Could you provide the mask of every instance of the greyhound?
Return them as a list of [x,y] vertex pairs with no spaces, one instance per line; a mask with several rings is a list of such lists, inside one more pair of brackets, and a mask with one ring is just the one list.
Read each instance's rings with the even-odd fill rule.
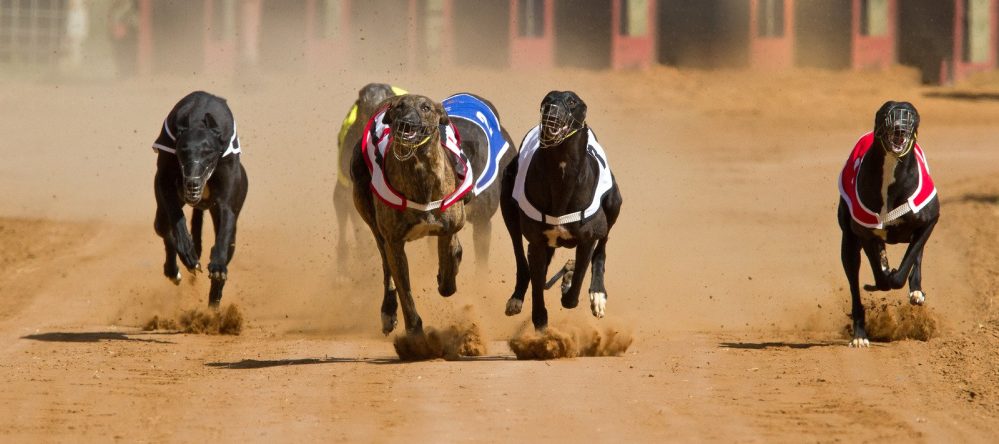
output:
[[419,95],[403,95],[387,99],[367,123],[362,138],[355,148],[351,168],[355,207],[372,232],[382,260],[384,293],[381,309],[383,333],[387,335],[396,328],[398,300],[402,302],[402,308],[407,335],[423,334],[422,321],[416,309],[411,287],[405,243],[427,236],[438,236],[439,271],[437,277],[439,294],[446,297],[456,293],[456,278],[463,251],[456,234],[465,224],[465,199],[474,186],[470,161],[461,153],[457,134],[441,104]]
[[[860,298],[858,278],[861,248],[866,255],[872,269],[875,285],[864,285],[866,291],[900,289],[908,278],[909,288],[909,303],[922,306],[926,296],[921,287],[921,268],[923,249],[939,218],[939,203],[924,153],[916,141],[920,119],[918,113],[911,103],[888,101],[876,113],[873,132],[866,134],[858,141],[846,163],[839,178],[840,199],[838,209],[838,222],[842,232],[841,260],[850,286],[852,308],[853,338],[849,345],[853,347],[870,347],[865,328],[865,312]],[[898,269],[890,269],[885,248],[885,244],[909,243]]]
[[500,123],[498,112],[492,103],[476,94],[460,93],[451,96],[442,101],[442,105],[459,135],[461,150],[469,159],[476,176],[471,198],[466,208],[468,221],[472,223],[477,269],[480,273],[485,271],[488,263],[492,225],[491,220],[499,207],[500,185],[496,179],[516,155],[515,150],[508,149],[515,144],[509,133]]
[[[235,248],[236,223],[248,190],[248,182],[246,172],[240,161],[241,150],[233,116],[225,99],[198,90],[186,96],[175,105],[164,121],[160,133],[153,146],[158,155],[154,186],[157,205],[154,226],[156,233],[163,238],[166,255],[163,271],[165,276],[178,285],[182,279],[177,263],[177,255],[190,273],[201,271],[200,258],[202,247],[201,237],[204,211],[210,211],[216,234],[215,244],[211,251],[208,269],[211,282],[208,306],[218,307],[228,275],[227,265],[232,259]],[[192,207],[191,232],[188,232],[183,208],[185,204]]]
[[[501,211],[512,241],[517,270],[515,289],[507,303],[506,314],[510,316],[520,313],[529,282],[532,290],[532,319],[535,329],[542,330],[547,326],[548,316],[542,293],[562,277],[562,307],[576,308],[586,268],[592,260],[592,275],[589,292],[592,314],[598,318],[604,317],[607,298],[604,277],[608,234],[618,218],[623,199],[604,152],[595,135],[586,123],[587,105],[572,91],[552,91],[545,96],[541,104],[541,123],[530,131],[523,140],[519,155],[504,171],[501,194]],[[545,281],[548,266],[557,247],[576,248],[575,261],[571,260],[549,282]],[[525,258],[522,236],[528,240],[528,250]]]
[[333,202],[338,225],[337,246],[337,258],[342,270],[349,256],[346,239],[348,220],[355,228],[355,234],[359,223],[357,216],[352,207],[352,198],[350,172],[350,164],[353,154],[353,149],[360,140],[365,126],[379,104],[387,98],[407,93],[404,89],[380,83],[370,83],[360,89],[357,98],[342,123],[338,136],[338,173],[337,182],[334,189]]

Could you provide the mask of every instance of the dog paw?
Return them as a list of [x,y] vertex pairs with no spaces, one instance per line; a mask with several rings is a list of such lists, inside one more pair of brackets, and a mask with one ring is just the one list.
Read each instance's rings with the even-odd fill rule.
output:
[[227,266],[223,265],[209,264],[209,276],[210,280],[223,281],[227,280]]
[[386,335],[390,334],[396,327],[398,323],[397,314],[389,314],[381,313],[382,329],[383,334]]
[[591,309],[593,316],[597,318],[603,318],[605,315],[605,310],[606,306],[607,296],[605,292],[591,292],[589,294]]
[[920,290],[916,290],[909,293],[909,301],[911,305],[923,305],[925,301],[925,293]]
[[508,316],[513,316],[521,313],[523,305],[523,300],[512,297],[507,301],[505,313]]
[[855,337],[849,344],[849,348],[869,348],[870,346],[869,340],[865,337]]

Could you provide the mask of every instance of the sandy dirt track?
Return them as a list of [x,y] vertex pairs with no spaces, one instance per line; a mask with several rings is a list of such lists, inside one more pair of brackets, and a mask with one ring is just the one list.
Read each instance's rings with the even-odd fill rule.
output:
[[[231,81],[173,78],[78,84],[0,80],[0,151],[0,441],[191,442],[209,438],[224,441],[508,441],[519,440],[627,442],[698,441],[994,441],[999,419],[999,154],[999,109],[993,101],[951,97],[950,90],[921,87],[909,70],[855,74],[804,70],[785,73],[691,72],[660,68],[638,73],[551,72],[545,75],[467,71],[404,76],[346,73],[328,78],[259,76]],[[518,139],[535,123],[540,98],[551,89],[575,89],[590,105],[590,123],[606,149],[625,196],[624,209],[608,246],[608,318],[596,322],[584,306],[568,311],[548,303],[555,326],[614,328],[635,338],[623,357],[518,362],[504,343],[529,321],[529,313],[508,319],[502,313],[512,285],[513,263],[507,236],[496,215],[492,258],[480,268],[466,253],[456,296],[446,300],[435,295],[435,263],[425,242],[410,243],[414,288],[425,324],[444,327],[469,316],[481,326],[490,346],[486,357],[465,360],[400,363],[379,328],[380,279],[373,242],[361,231],[348,258],[335,257],[332,191],[335,179],[335,132],[358,87],[372,80],[388,81],[437,99],[465,89],[493,100],[510,132]],[[924,272],[928,317],[939,322],[939,334],[928,342],[903,340],[855,350],[846,347],[848,292],[839,259],[836,176],[855,139],[870,128],[876,108],[886,99],[911,99],[922,113],[921,140],[940,191],[942,219],[927,248]],[[240,337],[141,332],[141,325],[154,315],[167,316],[206,304],[208,280],[201,276],[175,287],[161,276],[162,244],[152,231],[154,155],[149,148],[162,119],[176,100],[195,88],[227,96],[239,124],[250,185],[223,303],[238,303],[247,321]],[[964,92],[992,91],[999,81],[986,75],[958,87]],[[907,292],[865,294],[865,301],[904,302]],[[889,255],[895,265],[904,250],[893,247]],[[472,249],[470,233],[462,233],[467,254]],[[347,261],[348,274],[336,274],[340,261]],[[553,264],[570,257],[561,250]]]

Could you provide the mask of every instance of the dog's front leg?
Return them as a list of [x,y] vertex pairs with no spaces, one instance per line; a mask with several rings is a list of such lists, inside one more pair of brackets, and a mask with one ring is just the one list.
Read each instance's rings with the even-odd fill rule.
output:
[[176,261],[178,254],[181,261],[189,271],[194,272],[200,269],[199,259],[192,239],[187,227],[187,223],[183,210],[183,205],[177,192],[174,183],[168,174],[158,171],[155,177],[155,194],[157,205],[154,227],[157,234],[163,238],[166,252],[166,260],[164,266],[164,274],[176,283],[180,283],[180,276]]
[[532,321],[536,330],[540,331],[546,329],[548,322],[548,315],[544,300],[544,292],[546,280],[546,276],[549,263],[552,256],[553,249],[540,242],[529,242],[528,247],[528,260],[530,271],[532,299]]
[[925,300],[925,295],[922,291],[921,286],[921,265],[924,248],[937,222],[938,221],[934,220],[927,225],[916,230],[913,236],[913,240],[909,245],[898,269],[891,272],[889,276],[891,287],[897,289],[903,287],[906,278],[909,278],[910,294],[910,303],[914,305],[922,305]]
[[414,335],[423,335],[422,321],[416,310],[415,303],[411,290],[411,285],[409,277],[408,260],[405,251],[405,240],[400,237],[394,239],[386,238],[384,243],[386,258],[390,266],[392,277],[396,285],[396,290],[402,310],[407,334]]
[[438,238],[438,249],[439,269],[437,277],[439,294],[447,298],[456,292],[456,278],[462,258],[462,248],[459,240],[457,234],[441,234]]
[[504,175],[501,182],[500,210],[512,243],[516,269],[515,286],[513,293],[507,302],[505,314],[511,316],[519,314],[522,310],[524,299],[530,279],[530,269],[524,252],[523,237],[520,220],[520,210],[512,195],[517,168],[517,159],[516,157],[504,171]]
[[227,279],[227,265],[231,261],[235,248],[236,222],[237,217],[234,211],[227,206],[221,205],[212,208],[212,216],[215,223],[216,233],[215,243],[212,248],[208,268],[211,283],[209,305],[216,308],[220,303],[223,288]]
[[861,243],[857,236],[851,232],[849,227],[841,225],[842,229],[841,257],[842,265],[848,280],[851,297],[851,311],[853,338],[849,347],[869,347],[869,342],[865,328],[865,311],[860,297],[859,274],[861,259],[860,255]]

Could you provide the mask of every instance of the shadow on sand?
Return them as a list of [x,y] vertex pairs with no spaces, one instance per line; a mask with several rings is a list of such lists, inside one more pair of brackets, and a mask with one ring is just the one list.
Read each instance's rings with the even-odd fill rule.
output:
[[[125,333],[119,332],[49,332],[23,336],[20,339],[25,339],[48,342],[90,343],[105,341],[128,341],[167,344],[174,344],[174,342],[155,339],[132,337]],[[134,333],[137,336],[175,334],[176,333]]]
[[800,349],[807,349],[815,347],[846,346],[846,341],[822,341],[797,343],[779,342],[723,342],[718,345],[722,348],[754,350],[760,350],[781,348]]
[[[396,358],[341,358],[329,357],[327,358],[310,358],[263,360],[246,359],[232,362],[208,362],[205,366],[216,368],[249,370],[285,366],[344,363],[361,363],[378,365],[393,364],[402,364],[428,361],[406,361]],[[462,357],[448,362],[485,362],[508,361],[516,361],[516,357],[512,356],[496,356]],[[444,361],[442,358],[435,361]]]

